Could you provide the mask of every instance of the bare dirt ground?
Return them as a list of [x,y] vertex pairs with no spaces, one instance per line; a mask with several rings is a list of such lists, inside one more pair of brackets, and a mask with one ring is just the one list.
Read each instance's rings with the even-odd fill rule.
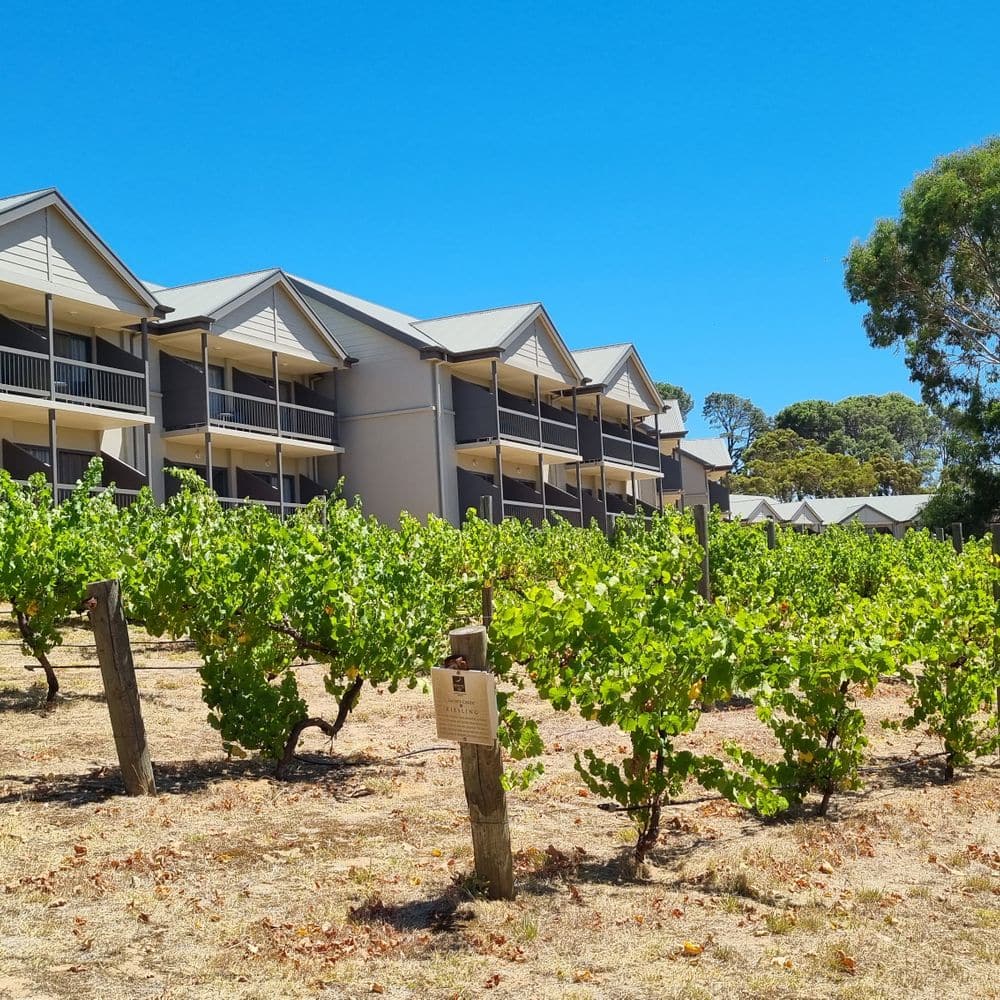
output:
[[[719,801],[669,808],[650,882],[630,880],[627,861],[634,833],[624,816],[600,811],[573,770],[573,753],[595,744],[617,753],[620,740],[591,723],[523,702],[541,722],[548,744],[545,775],[530,791],[509,796],[519,898],[511,903],[488,903],[472,892],[470,839],[457,752],[436,740],[429,696],[416,692],[385,695],[368,690],[325,766],[301,764],[290,782],[277,782],[263,763],[227,759],[206,719],[194,671],[154,670],[139,674],[143,706],[160,793],[154,800],[122,796],[98,670],[63,671],[64,700],[46,712],[40,673],[26,673],[17,648],[0,645],[0,998],[303,998],[307,997],[730,998],[1000,998],[1000,770],[988,760],[945,787],[935,766],[873,773],[866,793],[836,798],[830,816],[765,824]],[[873,763],[938,750],[929,740],[883,733],[876,720],[900,716],[905,691],[888,686],[870,700]],[[706,714],[697,739],[712,744],[732,736],[767,747],[751,710]],[[331,710],[318,667],[302,667],[299,676],[314,711]],[[176,666],[192,660],[162,651],[139,658],[142,664]],[[85,652],[63,649],[56,662],[81,662]],[[311,755],[330,749],[312,735],[303,750]]]

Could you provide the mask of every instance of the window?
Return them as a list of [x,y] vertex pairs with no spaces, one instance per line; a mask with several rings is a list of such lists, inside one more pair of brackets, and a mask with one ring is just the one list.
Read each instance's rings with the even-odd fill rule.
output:
[[[229,472],[227,468],[221,467],[213,467],[212,478],[212,490],[220,497],[229,497]],[[205,466],[166,461],[165,459],[164,468],[171,468],[188,469],[194,471],[203,479],[205,475]],[[180,484],[177,478],[164,471],[166,496],[172,496],[179,492]]]
[[57,456],[58,480],[60,484],[72,485],[81,479],[91,459],[95,457],[93,453],[60,449]]
[[[296,503],[296,477],[293,475],[285,474],[282,478],[282,499],[287,503]],[[278,478],[276,474],[263,472],[253,472],[256,477],[268,483],[273,489],[277,489]]]
[[208,378],[209,388],[225,390],[225,367],[221,365],[210,365],[208,367]]

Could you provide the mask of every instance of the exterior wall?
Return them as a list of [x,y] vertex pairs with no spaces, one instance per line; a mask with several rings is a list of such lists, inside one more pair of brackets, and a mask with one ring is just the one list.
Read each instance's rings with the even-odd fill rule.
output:
[[0,277],[74,298],[122,311],[134,316],[147,314],[147,307],[136,300],[135,296],[107,263],[65,218],[57,208],[48,207],[0,226]]
[[[432,513],[458,520],[454,465],[443,465],[448,475],[442,476],[442,462],[452,461],[454,452],[453,415],[442,413],[442,430],[450,426],[451,443],[443,445],[441,463],[437,456],[435,396],[446,389],[451,377],[435,370],[434,363],[420,359],[418,350],[354,319],[307,295],[311,307],[349,355],[358,359],[358,366],[336,376],[336,395],[343,455],[339,463],[345,497],[362,496],[366,510],[388,523],[396,523],[402,509],[420,518]],[[336,486],[333,460],[321,460],[320,482],[329,489]],[[329,376],[317,388],[330,394]],[[443,505],[441,495],[446,484],[449,492]],[[443,406],[450,410],[450,388]]]
[[683,506],[686,507],[697,504],[709,505],[708,482],[705,468],[700,463],[679,451],[681,467]]

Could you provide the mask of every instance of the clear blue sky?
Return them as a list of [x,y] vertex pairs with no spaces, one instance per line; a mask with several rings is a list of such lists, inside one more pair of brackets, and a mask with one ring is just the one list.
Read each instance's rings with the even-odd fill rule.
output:
[[900,390],[916,395],[900,357],[869,349],[859,319],[843,291],[841,260],[853,238],[867,235],[876,216],[895,213],[899,192],[937,156],[998,132],[1000,10],[992,3],[873,2],[826,4],[781,3],[281,4],[58,3],[13,1],[4,6],[3,123],[0,194],[56,185],[138,274],[167,285],[276,265],[423,317],[541,298],[571,347],[635,341],[654,376],[681,383],[700,400],[713,389],[748,395],[770,413],[797,399]]

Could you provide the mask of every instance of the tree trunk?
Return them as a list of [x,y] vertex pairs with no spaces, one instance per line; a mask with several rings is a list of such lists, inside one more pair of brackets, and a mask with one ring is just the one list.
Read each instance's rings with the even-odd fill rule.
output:
[[294,759],[295,750],[302,734],[307,728],[318,728],[332,740],[338,735],[349,715],[357,703],[364,681],[360,676],[355,678],[344,693],[339,703],[337,716],[332,723],[320,717],[309,717],[299,720],[292,728],[286,741],[282,756],[277,765],[276,774],[277,778],[283,778]]
[[43,668],[48,686],[46,702],[50,704],[54,701],[59,690],[59,683],[54,670],[46,654],[37,650],[37,637],[31,628],[27,617],[22,611],[17,611],[16,615],[19,629],[22,639]]

